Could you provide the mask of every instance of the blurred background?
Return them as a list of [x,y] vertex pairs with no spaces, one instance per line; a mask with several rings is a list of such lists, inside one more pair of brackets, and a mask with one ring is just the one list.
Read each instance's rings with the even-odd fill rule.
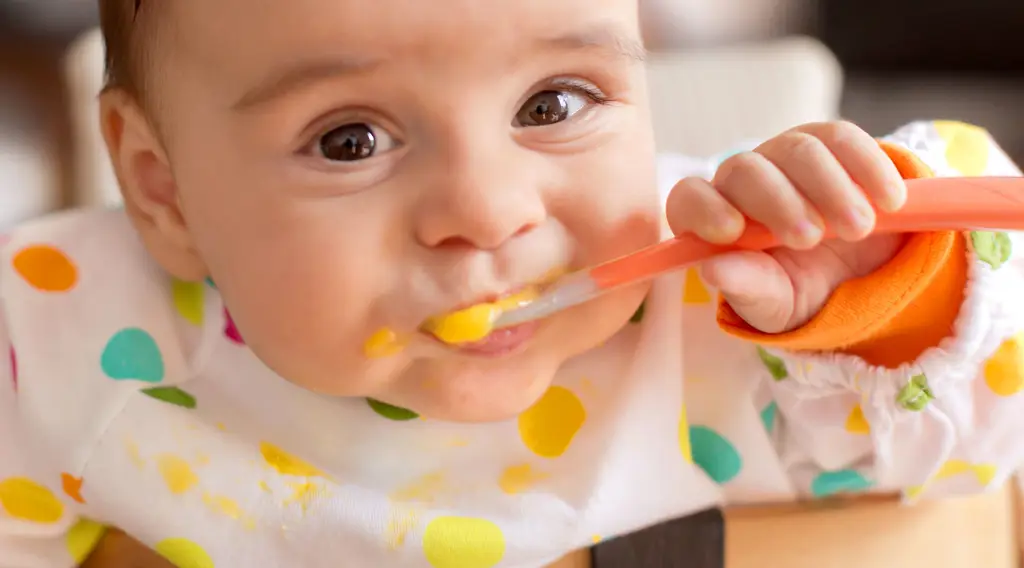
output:
[[[652,80],[660,143],[664,149],[697,153],[722,151],[732,138],[767,135],[794,122],[841,117],[855,121],[873,133],[882,134],[903,123],[920,118],[955,118],[987,127],[1018,162],[1024,162],[1024,50],[1018,40],[1024,35],[1024,0],[664,0],[641,0],[645,30],[652,51]],[[96,0],[0,0],[0,227],[64,206],[116,202],[116,192],[95,132],[94,99],[100,83],[102,49],[94,30],[97,23]]]

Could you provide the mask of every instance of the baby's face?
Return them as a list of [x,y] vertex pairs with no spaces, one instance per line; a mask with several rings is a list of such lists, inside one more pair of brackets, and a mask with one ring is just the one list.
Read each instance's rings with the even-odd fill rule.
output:
[[[429,316],[510,294],[557,270],[583,268],[656,242],[660,216],[635,0],[378,0],[357,2],[350,0],[177,0],[166,5],[166,53],[156,74],[157,115],[183,214],[196,247],[248,346],[277,373],[302,386],[325,394],[376,398],[432,418],[470,421],[504,419],[524,410],[544,392],[557,368],[570,357],[597,346],[623,326],[641,302],[645,289],[628,289],[474,346],[454,349],[417,330]],[[397,332],[405,347],[367,356],[366,339],[384,328]]]

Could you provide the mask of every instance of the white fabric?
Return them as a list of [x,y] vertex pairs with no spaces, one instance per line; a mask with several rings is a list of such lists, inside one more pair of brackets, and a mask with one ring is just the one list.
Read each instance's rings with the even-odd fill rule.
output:
[[[213,285],[170,282],[148,258],[121,211],[70,213],[16,230],[1,254],[0,295],[16,364],[0,361],[0,560],[3,568],[65,568],[73,565],[91,525],[72,525],[84,517],[121,527],[184,568],[285,567],[538,568],[573,549],[718,504],[752,503],[865,491],[908,490],[911,499],[993,489],[1017,468],[1023,453],[1024,399],[1019,393],[1024,362],[1024,258],[1019,247],[1011,261],[997,270],[973,255],[967,297],[952,338],[896,371],[873,368],[853,357],[762,351],[718,331],[712,294],[691,271],[656,281],[641,322],[629,325],[605,345],[565,364],[543,400],[516,421],[479,425],[449,424],[392,411],[380,414],[362,399],[331,399],[304,391],[273,374],[241,343]],[[951,172],[950,143],[931,122],[903,128],[893,139],[913,148],[940,171]],[[665,157],[662,185],[687,173],[710,173],[718,161]],[[915,411],[900,391],[922,374],[934,399]],[[1018,173],[994,145],[985,174]],[[859,406],[871,433],[849,424]],[[49,266],[47,282],[32,278],[31,266]]]

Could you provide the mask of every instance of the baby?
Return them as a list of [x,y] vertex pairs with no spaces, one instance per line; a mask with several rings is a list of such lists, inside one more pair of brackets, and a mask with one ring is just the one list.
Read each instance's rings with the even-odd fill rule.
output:
[[[709,507],[867,492],[902,493],[907,500],[994,489],[1009,479],[1024,456],[1024,299],[1024,267],[1010,251],[1016,236],[990,232],[871,236],[876,210],[897,210],[905,200],[905,177],[1020,174],[982,130],[956,123],[914,123],[880,142],[849,123],[808,124],[721,161],[654,156],[636,0],[413,1],[101,0],[110,83],[101,98],[103,131],[124,197],[124,211],[66,213],[16,229],[3,246],[0,285],[4,314],[0,374],[0,562],[3,568],[66,568],[86,561],[108,525],[125,530],[178,568],[310,567],[541,568],[576,549]],[[736,239],[749,219],[767,225],[786,246],[768,253],[730,253],[691,270],[625,289],[547,319],[451,346],[420,330],[431,317],[484,302],[505,301],[563,272],[593,265],[686,231],[722,244]],[[841,238],[822,242],[824,226]]]

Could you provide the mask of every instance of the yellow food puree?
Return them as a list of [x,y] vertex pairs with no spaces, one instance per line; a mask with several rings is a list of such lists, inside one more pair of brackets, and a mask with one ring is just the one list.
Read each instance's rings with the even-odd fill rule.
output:
[[531,286],[518,293],[493,302],[474,305],[467,308],[429,319],[425,324],[424,328],[443,342],[449,344],[463,344],[482,340],[490,334],[496,321],[506,311],[515,309],[537,298],[539,292],[537,287]]
[[405,341],[394,331],[388,328],[383,328],[374,333],[364,344],[364,353],[366,357],[373,359],[387,357],[396,355],[404,349],[405,345]]

